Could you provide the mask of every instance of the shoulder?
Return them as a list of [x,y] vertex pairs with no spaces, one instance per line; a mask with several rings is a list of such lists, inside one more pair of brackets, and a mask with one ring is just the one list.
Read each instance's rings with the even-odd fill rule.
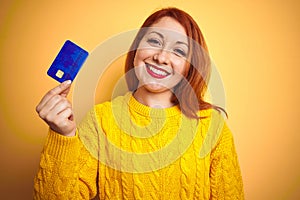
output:
[[199,125],[200,125],[202,132],[204,136],[203,146],[200,154],[204,157],[206,155],[211,152],[211,150],[215,149],[220,144],[232,139],[232,135],[231,132],[226,123],[225,118],[220,111],[213,109],[208,109],[206,110],[202,110],[198,113],[200,117]]
[[78,126],[78,129],[81,129],[83,133],[84,132],[93,132],[95,133],[100,131],[107,130],[110,125],[114,123],[115,119],[116,116],[119,115],[119,111],[124,102],[126,103],[127,93],[126,95],[117,97],[111,101],[107,101],[99,104],[94,105],[86,114],[84,118],[81,121]]
[[215,124],[224,123],[225,118],[221,111],[211,108],[209,109],[207,109],[198,111],[198,115],[200,118],[200,122],[203,124],[209,125],[211,123]]
[[121,109],[124,105],[125,104],[127,105],[129,98],[130,100],[131,95],[130,91],[123,96],[119,96],[110,101],[108,101],[98,104],[95,105],[91,111],[92,112],[94,112],[97,116],[102,115],[110,114],[112,111],[116,109],[117,111],[120,107]]

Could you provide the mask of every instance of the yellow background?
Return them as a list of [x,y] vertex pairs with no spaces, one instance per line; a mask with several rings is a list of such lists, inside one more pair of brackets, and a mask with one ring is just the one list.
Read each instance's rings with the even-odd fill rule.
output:
[[33,177],[37,170],[40,154],[47,132],[47,125],[40,120],[35,112],[35,106],[46,91],[58,84],[45,74],[66,38],[71,39],[90,52],[101,43],[113,35],[139,27],[147,16],[157,9],[168,6],[175,6],[186,11],[194,17],[203,31],[212,57],[222,77],[226,92],[227,99],[228,123],[234,134],[244,181],[246,198],[251,200],[280,199],[300,199],[300,166],[299,155],[300,129],[299,114],[300,90],[299,86],[300,64],[299,54],[300,50],[300,26],[299,1],[295,0],[236,1],[162,0],[148,0],[78,1],[15,1],[1,0],[0,5],[0,122],[1,127],[0,150],[0,196],[4,199],[32,199]]

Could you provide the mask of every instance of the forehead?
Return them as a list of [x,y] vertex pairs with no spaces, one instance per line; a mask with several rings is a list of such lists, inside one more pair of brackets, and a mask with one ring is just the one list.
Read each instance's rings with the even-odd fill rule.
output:
[[158,21],[153,24],[149,27],[147,32],[149,33],[150,32],[156,31],[167,35],[182,38],[187,38],[187,35],[185,30],[183,26],[178,22],[174,19],[170,17],[163,17]]

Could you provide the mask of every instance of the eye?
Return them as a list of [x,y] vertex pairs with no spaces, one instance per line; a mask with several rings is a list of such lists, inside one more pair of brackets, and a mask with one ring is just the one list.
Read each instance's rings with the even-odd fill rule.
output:
[[182,57],[186,57],[187,55],[187,53],[183,50],[179,48],[175,48],[177,49],[174,49],[175,54]]
[[147,39],[147,42],[152,46],[158,47],[162,46],[162,42],[158,39],[154,38],[149,38],[151,39]]

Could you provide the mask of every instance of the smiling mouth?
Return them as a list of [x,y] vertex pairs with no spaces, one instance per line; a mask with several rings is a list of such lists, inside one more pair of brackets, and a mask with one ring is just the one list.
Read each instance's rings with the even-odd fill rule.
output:
[[165,78],[171,74],[166,71],[162,69],[161,69],[149,64],[146,64],[146,68],[148,73],[153,77],[158,79],[162,79]]

